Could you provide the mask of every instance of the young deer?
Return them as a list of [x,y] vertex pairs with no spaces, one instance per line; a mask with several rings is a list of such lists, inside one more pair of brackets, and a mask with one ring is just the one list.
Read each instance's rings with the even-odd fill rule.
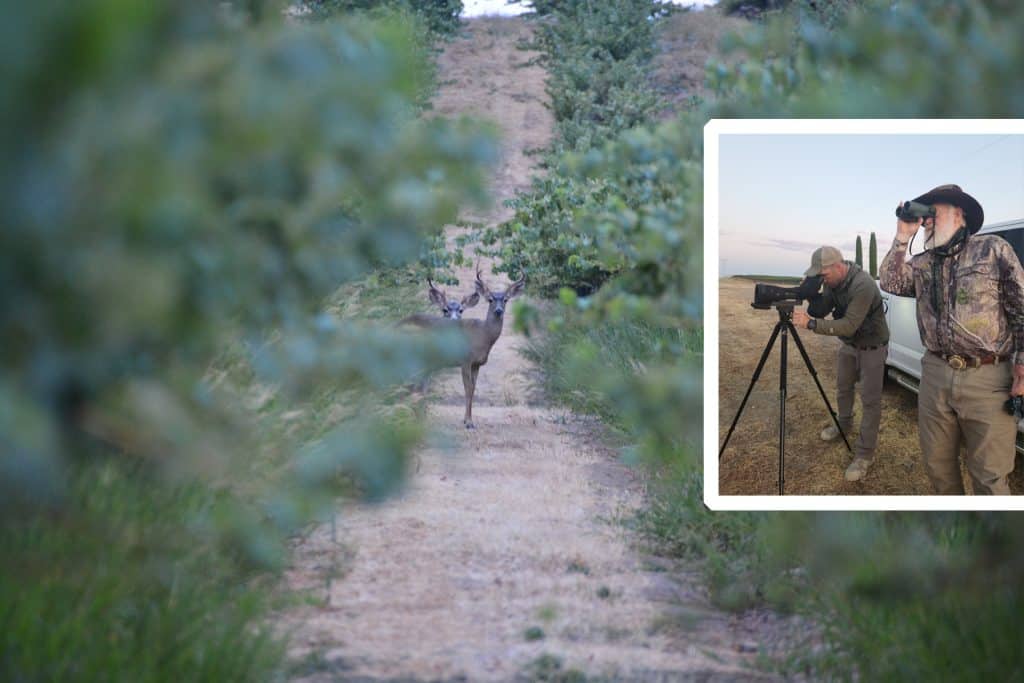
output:
[[472,419],[472,404],[479,368],[487,362],[490,350],[502,333],[505,308],[508,301],[520,294],[525,284],[525,276],[511,285],[503,292],[492,292],[482,280],[478,267],[475,282],[475,292],[462,300],[466,308],[476,303],[482,295],[489,303],[486,319],[462,319],[448,320],[427,315],[418,314],[407,317],[401,322],[415,324],[421,327],[439,327],[445,325],[457,325],[465,334],[468,347],[463,357],[459,362],[464,386],[466,404],[464,422],[467,429],[475,429]]
[[461,368],[466,400],[464,422],[466,429],[475,429],[472,419],[472,404],[479,368],[487,362],[490,350],[502,333],[505,307],[508,301],[520,294],[525,284],[525,275],[502,292],[492,292],[482,280],[478,266],[476,274],[475,292],[486,299],[489,305],[485,320],[474,319],[460,320],[459,323],[466,335],[469,346],[468,350],[461,363]]
[[[440,308],[443,319],[454,320],[460,320],[465,310],[474,306],[479,302],[480,295],[475,291],[459,300],[449,299],[445,291],[437,288],[429,278],[427,281],[429,286],[428,295],[431,302]],[[401,323],[411,323],[426,327],[432,325],[438,320],[435,316],[428,314],[412,314],[401,321]]]

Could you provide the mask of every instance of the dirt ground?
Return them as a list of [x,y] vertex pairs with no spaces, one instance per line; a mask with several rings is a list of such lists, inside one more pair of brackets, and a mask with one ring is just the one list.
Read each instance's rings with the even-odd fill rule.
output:
[[[933,491],[922,465],[917,426],[917,396],[889,379],[883,390],[879,443],[872,468],[860,482],[846,482],[843,474],[852,457],[841,442],[822,442],[818,433],[832,422],[829,413],[793,341],[788,342],[787,423],[785,459],[785,491],[787,495],[931,495]],[[778,443],[780,339],[772,350],[720,462],[720,493],[726,495],[778,494]],[[776,311],[751,309],[755,281],[742,278],[724,278],[719,281],[719,445],[724,440],[778,317]],[[836,409],[835,356],[840,340],[799,329],[799,334],[831,404]],[[1016,494],[1022,492],[1020,457],[1010,484]],[[854,433],[861,418],[859,395],[855,400]]]
[[719,8],[712,6],[696,12],[681,12],[670,17],[658,28],[658,43],[651,65],[651,82],[661,99],[669,104],[663,116],[670,117],[687,108],[687,104],[692,98],[705,96],[704,81],[708,58],[722,59],[728,66],[736,65],[742,58],[739,52],[723,56],[718,47],[722,38],[731,33],[742,33],[750,24],[749,20],[726,15]]
[[[351,506],[337,512],[336,543],[329,524],[316,530],[298,546],[286,580],[295,593],[311,597],[282,615],[280,626],[291,633],[292,657],[306,663],[295,670],[297,681],[479,681],[550,680],[570,669],[616,681],[726,681],[773,680],[772,676],[749,669],[758,649],[768,648],[778,621],[733,617],[711,609],[697,576],[665,560],[641,556],[620,520],[642,504],[643,484],[601,440],[600,424],[545,405],[531,378],[536,371],[516,351],[525,340],[507,326],[479,375],[474,406],[475,431],[462,427],[463,390],[457,369],[441,374],[429,412],[438,436],[420,455],[421,465],[401,496],[377,507]],[[534,160],[524,152],[547,144],[553,123],[544,105],[544,74],[517,45],[530,31],[524,19],[488,19],[470,20],[463,35],[448,45],[440,61],[442,87],[434,104],[439,115],[473,114],[497,121],[503,133],[503,159],[493,178],[496,208],[461,218],[492,225],[512,214],[501,202],[528,186]],[[471,269],[458,271],[461,293],[473,282]],[[485,305],[466,312],[483,318]],[[460,230],[451,226],[447,234],[452,240]],[[481,260],[486,275],[493,264]]]

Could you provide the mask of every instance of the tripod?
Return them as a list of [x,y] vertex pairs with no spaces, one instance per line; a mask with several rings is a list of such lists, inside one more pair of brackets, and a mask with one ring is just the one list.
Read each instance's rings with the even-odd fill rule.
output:
[[[787,342],[790,331],[807,368],[814,380],[820,394],[848,450],[852,451],[845,434],[818,378],[817,374],[792,322],[794,302],[782,302],[775,303],[779,318],[761,356],[750,383],[720,450],[719,459],[721,458],[749,397],[776,340],[781,332],[781,360],[780,367],[778,473],[779,496],[784,494],[785,416],[786,412],[788,349]],[[763,306],[752,304],[755,308],[770,308],[767,305]]]

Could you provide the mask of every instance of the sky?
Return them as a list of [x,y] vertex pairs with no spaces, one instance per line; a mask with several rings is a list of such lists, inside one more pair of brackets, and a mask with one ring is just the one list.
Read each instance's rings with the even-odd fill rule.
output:
[[[811,252],[825,244],[838,247],[847,260],[853,260],[857,234],[862,238],[866,264],[870,231],[876,232],[879,263],[896,233],[895,207],[900,201],[912,199],[941,184],[955,183],[981,203],[985,213],[985,224],[1024,218],[1024,135],[862,135],[724,134],[720,136],[719,195],[719,276],[740,274],[799,275],[809,266]],[[924,237],[918,236],[912,250],[917,253]]]
[[[509,4],[504,0],[463,0],[464,9],[462,15],[466,18],[487,15],[516,15],[531,11],[529,7],[526,7],[522,4]],[[672,3],[684,6],[689,5],[699,7],[714,4],[718,0],[672,0]]]

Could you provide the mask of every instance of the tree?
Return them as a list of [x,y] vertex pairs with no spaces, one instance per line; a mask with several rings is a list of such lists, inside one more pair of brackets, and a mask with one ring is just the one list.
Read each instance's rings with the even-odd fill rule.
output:
[[869,263],[870,273],[873,278],[877,278],[877,247],[876,236],[874,232],[870,232],[869,251]]
[[856,239],[855,256],[855,261],[857,265],[863,268],[863,256],[862,241],[860,236],[858,235]]

